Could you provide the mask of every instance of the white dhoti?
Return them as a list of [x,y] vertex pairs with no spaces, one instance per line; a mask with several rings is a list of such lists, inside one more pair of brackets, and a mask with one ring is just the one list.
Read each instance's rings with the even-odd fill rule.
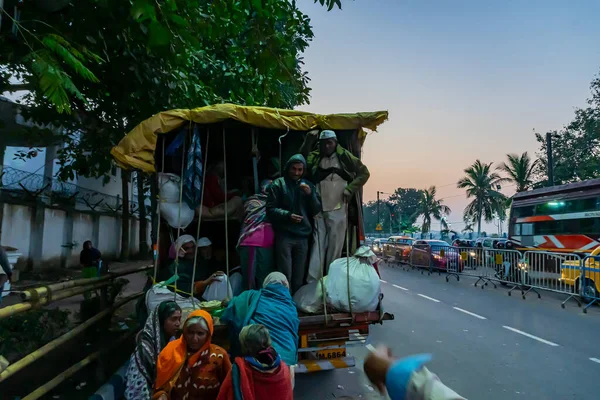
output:
[[317,281],[323,276],[327,275],[329,265],[336,259],[341,257],[342,252],[346,236],[347,222],[346,207],[337,210],[320,213],[315,219],[315,228],[313,232],[313,245],[310,258],[307,282],[309,283]]
[[[329,266],[334,260],[341,257],[346,234],[347,222],[347,208],[344,202],[344,191],[346,187],[346,182],[338,173],[332,172],[317,185],[322,201],[322,212],[316,216],[314,221],[315,225],[313,232],[313,245],[310,258],[307,283],[315,282],[327,274]],[[323,157],[319,165],[321,169],[334,171],[341,168],[337,154],[333,153],[330,157]]]

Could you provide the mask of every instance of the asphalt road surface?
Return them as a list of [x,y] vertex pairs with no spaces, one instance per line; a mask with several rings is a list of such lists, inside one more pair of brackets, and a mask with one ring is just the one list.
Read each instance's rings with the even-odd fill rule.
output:
[[[458,283],[453,277],[447,283],[444,275],[430,275],[385,266],[381,269],[385,311],[395,313],[395,320],[371,328],[369,342],[373,344],[386,343],[398,357],[418,353],[432,353],[434,358],[427,368],[438,374],[442,381],[466,398],[494,400],[507,399],[600,399],[600,347],[597,342],[600,329],[600,307],[592,307],[584,315],[574,302],[567,303],[566,309],[561,309],[560,304],[564,296],[543,292],[541,300],[532,292],[524,301],[517,290],[510,298],[506,288],[487,286],[484,290],[473,286],[475,279],[462,277]],[[366,349],[351,349],[350,353],[358,359],[356,368],[297,376],[295,398],[312,400],[333,398],[372,399],[380,398],[369,385],[361,368]]]

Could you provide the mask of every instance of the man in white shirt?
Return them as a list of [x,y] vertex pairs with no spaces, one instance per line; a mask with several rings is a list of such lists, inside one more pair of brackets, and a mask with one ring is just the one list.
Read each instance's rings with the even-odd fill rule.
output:
[[[349,203],[356,198],[357,193],[368,180],[370,173],[365,165],[349,151],[339,145],[335,132],[330,130],[323,130],[319,136],[319,149],[308,154],[308,177],[316,186],[322,200],[322,212],[315,217],[315,228],[313,234],[313,247],[311,252],[307,282],[315,282],[327,273],[329,264],[341,256],[346,236]],[[318,131],[310,131],[302,147],[305,152],[310,142],[315,139]]]

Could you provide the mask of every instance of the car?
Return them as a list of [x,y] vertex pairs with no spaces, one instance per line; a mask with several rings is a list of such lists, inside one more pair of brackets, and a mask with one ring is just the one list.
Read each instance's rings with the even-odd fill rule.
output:
[[371,247],[373,252],[377,255],[379,256],[382,255],[383,249],[383,248],[387,242],[387,239],[375,239],[373,242]]
[[490,238],[484,237],[476,239],[476,247],[479,247],[487,249],[512,249],[516,247],[514,242],[510,241],[509,239],[503,238]]
[[423,267],[441,270],[451,270],[461,272],[464,266],[458,249],[441,240],[416,240],[413,245],[410,256],[410,264],[416,267]]
[[399,262],[408,262],[409,260],[410,254],[414,240],[413,238],[405,236],[392,236],[387,239],[387,242],[384,247],[383,253],[383,257]]
[[452,246],[454,247],[467,248],[474,248],[475,246],[475,242],[474,240],[464,239],[456,239],[452,242]]

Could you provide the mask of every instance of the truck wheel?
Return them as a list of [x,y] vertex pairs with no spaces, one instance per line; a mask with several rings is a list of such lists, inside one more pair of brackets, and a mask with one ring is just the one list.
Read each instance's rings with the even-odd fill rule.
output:
[[584,284],[579,286],[579,293],[584,302],[588,303],[592,301],[596,298],[600,297],[600,295],[593,280],[586,278]]

